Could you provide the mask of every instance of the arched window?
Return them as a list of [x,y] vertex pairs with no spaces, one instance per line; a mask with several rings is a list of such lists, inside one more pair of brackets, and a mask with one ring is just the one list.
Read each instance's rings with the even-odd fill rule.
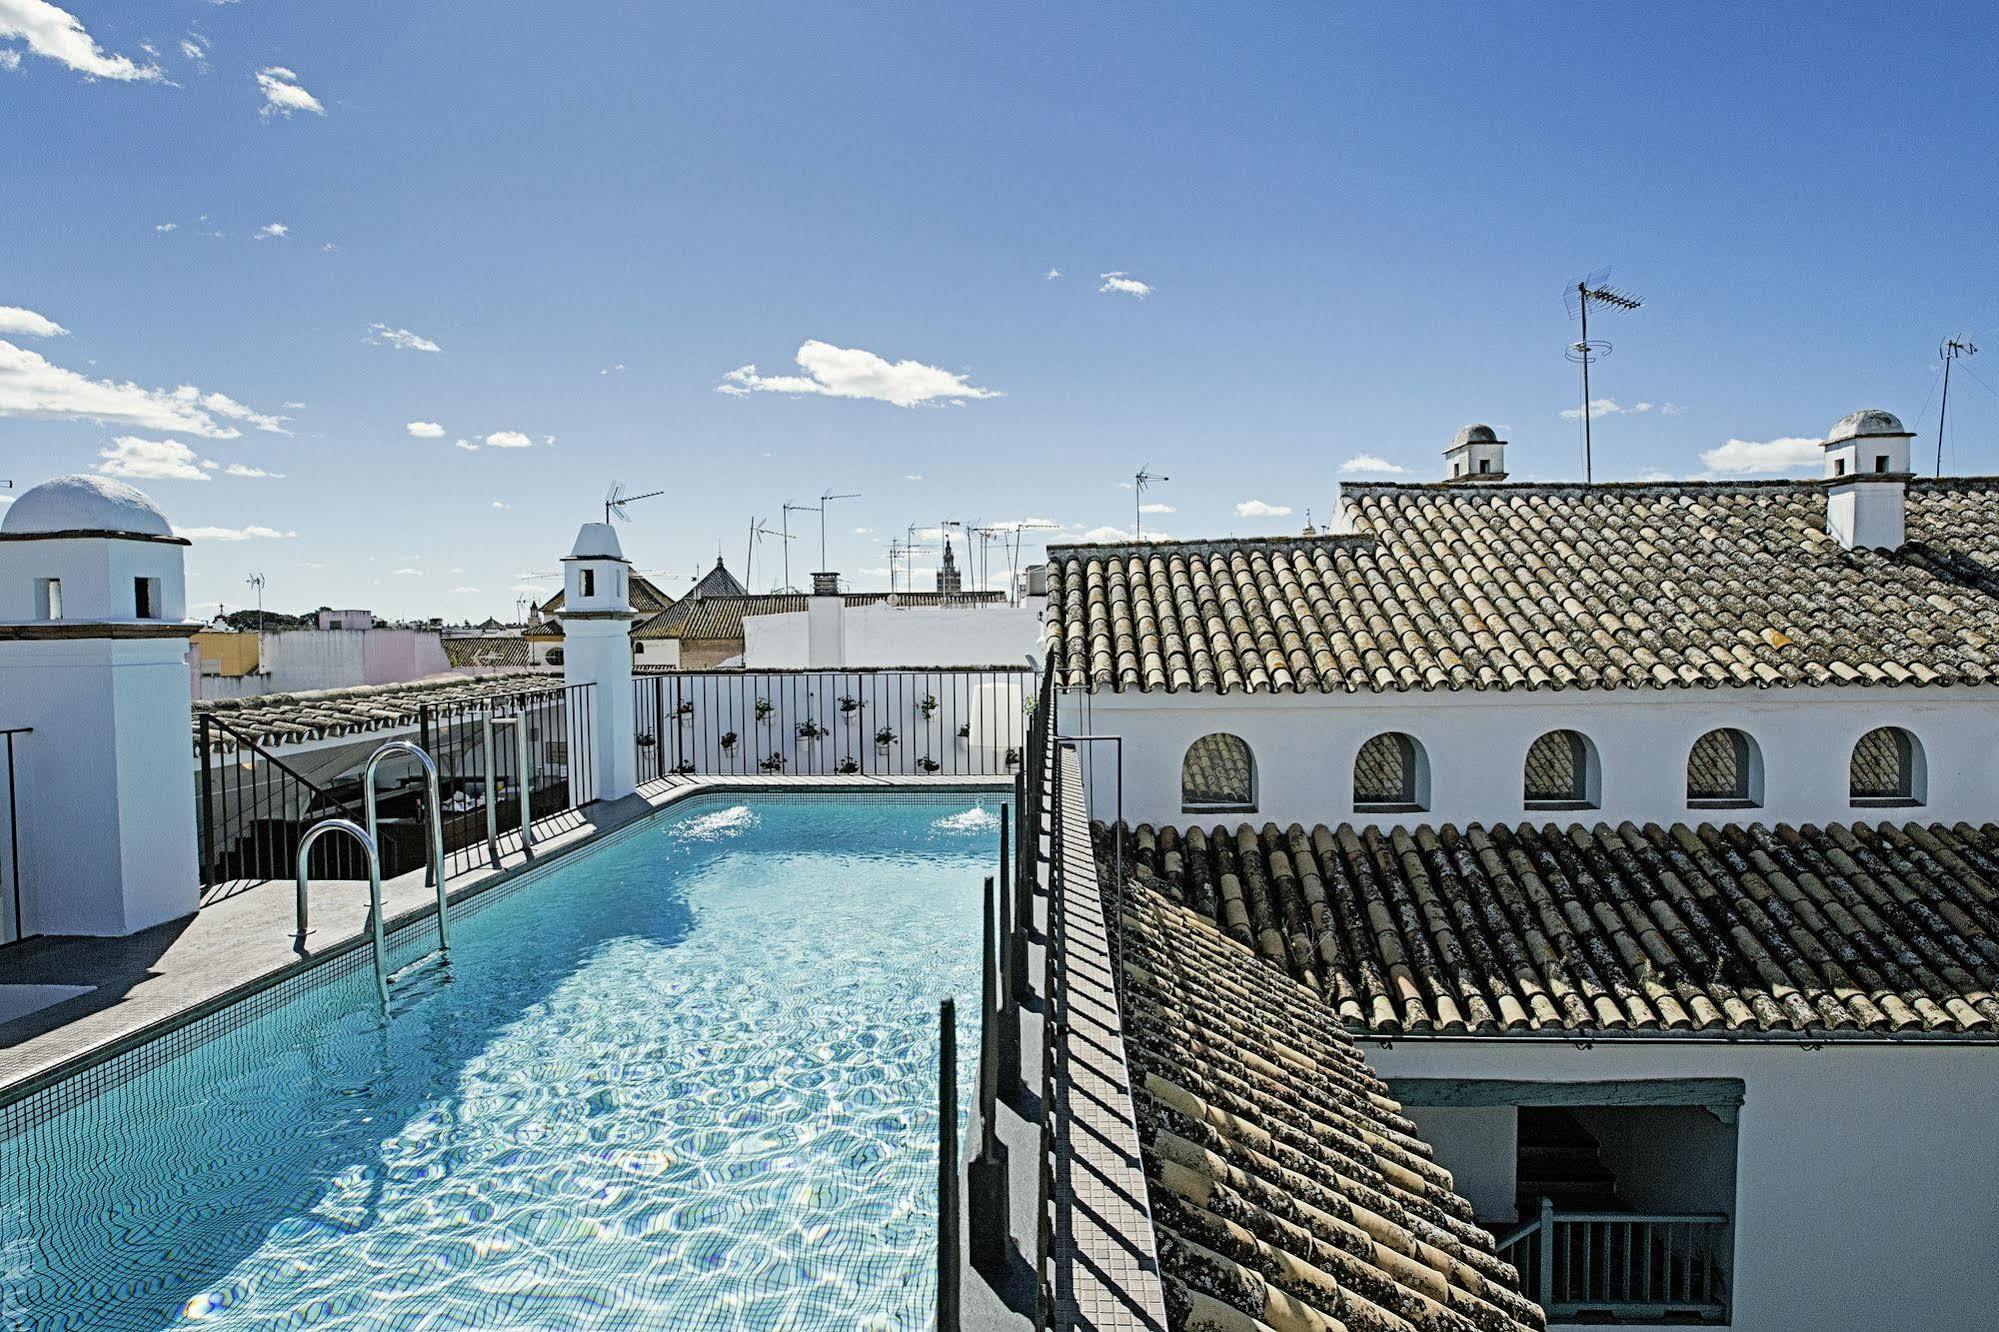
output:
[[1762,802],[1761,760],[1757,745],[1747,733],[1733,728],[1720,728],[1701,735],[1690,751],[1687,768],[1687,798],[1690,808],[1742,808],[1759,806]]
[[1589,809],[1598,806],[1599,779],[1594,745],[1578,731],[1563,729],[1544,734],[1529,748],[1524,767],[1524,805],[1530,809]]
[[1409,812],[1428,808],[1429,784],[1426,756],[1420,744],[1410,735],[1392,732],[1374,736],[1362,746],[1355,761],[1354,778],[1354,808],[1362,812]]
[[1182,798],[1184,811],[1216,811],[1249,812],[1255,809],[1255,763],[1249,747],[1242,739],[1230,734],[1218,733],[1201,737],[1187,749],[1182,766]]
[[1925,803],[1925,764],[1921,745],[1911,733],[1898,727],[1881,727],[1866,733],[1854,746],[1850,764],[1850,790],[1852,803],[1858,806],[1911,806]]
[[545,664],[553,666],[559,666],[564,664],[564,656],[563,649],[559,646],[548,648],[545,657]]

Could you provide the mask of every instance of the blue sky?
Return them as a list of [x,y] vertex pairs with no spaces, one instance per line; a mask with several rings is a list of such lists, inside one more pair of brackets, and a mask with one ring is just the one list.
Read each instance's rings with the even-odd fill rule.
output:
[[[510,615],[523,573],[547,572],[612,481],[669,494],[632,508],[626,550],[673,591],[721,549],[740,573],[749,519],[836,489],[828,559],[861,586],[885,586],[886,543],[913,524],[1049,519],[1073,534],[1130,528],[1133,471],[1166,473],[1146,528],[1180,536],[1289,531],[1328,510],[1340,479],[1432,479],[1454,428],[1477,419],[1502,427],[1519,477],[1579,475],[1578,389],[1561,286],[1603,264],[1648,304],[1600,326],[1616,347],[1595,378],[1599,478],[1809,466],[1808,441],[1857,406],[1898,410],[1934,449],[1939,339],[1989,334],[1994,350],[1952,372],[1952,472],[1999,472],[1999,282],[1995,282],[1993,16],[1977,7],[1526,7],[785,7],[0,0],[0,473],[22,487],[56,473],[104,468],[130,476],[192,534],[191,599],[242,605],[248,571],[264,571],[272,607],[359,604],[391,614]],[[800,515],[792,579],[818,563],[816,519]],[[777,573],[777,542],[764,542],[756,584]]]

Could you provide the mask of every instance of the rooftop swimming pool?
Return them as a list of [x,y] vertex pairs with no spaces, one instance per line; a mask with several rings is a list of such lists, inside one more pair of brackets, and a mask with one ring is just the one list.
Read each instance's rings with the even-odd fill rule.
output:
[[[129,1076],[102,1079],[14,1117],[0,1146],[0,1327],[135,1332],[166,1328],[483,1329],[892,1329],[928,1327],[935,1299],[937,1001],[948,994],[976,1013],[981,880],[997,859],[999,796],[938,794],[885,797],[701,797],[494,893],[455,923],[451,966],[411,965],[393,981],[390,1022],[379,1023],[366,961],[198,1044],[169,1038]],[[412,958],[434,943],[435,932],[405,931],[398,951]]]

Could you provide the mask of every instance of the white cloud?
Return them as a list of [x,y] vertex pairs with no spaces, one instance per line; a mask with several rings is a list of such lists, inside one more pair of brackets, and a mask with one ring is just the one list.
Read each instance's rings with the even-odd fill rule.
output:
[[545,434],[543,437],[543,445],[550,447],[556,446],[557,438],[554,434]]
[[20,307],[0,306],[0,335],[22,335],[38,337],[67,336],[68,330],[39,313]]
[[273,222],[257,229],[253,239],[284,238],[289,232],[289,228],[284,222]]
[[1099,293],[1124,294],[1143,300],[1155,291],[1152,286],[1121,271],[1100,274],[1102,285],[1097,289]]
[[440,423],[421,421],[413,421],[406,424],[406,431],[412,437],[429,439],[441,437],[444,433],[444,428]]
[[454,447],[466,451],[478,451],[480,447],[478,444],[462,438],[454,442]]
[[1146,515],[1173,514],[1177,512],[1175,507],[1168,504],[1155,502],[1140,505],[1139,513]]
[[857,527],[852,530],[854,535],[872,535],[873,529],[866,527]]
[[320,248],[323,253],[334,253],[338,251],[340,247],[334,242],[329,241],[323,243]]
[[[1591,419],[1612,415],[1657,413],[1661,415],[1672,416],[1680,415],[1684,409],[1679,404],[1642,401],[1624,407],[1612,399],[1599,398],[1590,400],[1589,411]],[[1583,414],[1582,408],[1565,409],[1559,413],[1562,420],[1580,420]]]
[[1128,540],[1132,537],[1128,531],[1114,526],[1099,526],[1083,532],[1080,539],[1085,542],[1115,542]]
[[507,449],[522,449],[532,447],[533,441],[529,435],[518,431],[504,430],[491,433],[484,437],[485,445],[492,448]]
[[178,401],[197,403],[202,409],[230,419],[248,422],[266,433],[291,434],[283,426],[289,418],[257,412],[219,392],[203,393],[190,386],[183,386],[173,391]]
[[1358,454],[1342,463],[1338,470],[1345,474],[1405,474],[1408,469],[1375,455],[1363,453]]
[[35,353],[0,339],[0,418],[93,421],[109,425],[218,438],[235,438],[242,431],[219,420],[217,416],[249,422],[261,430],[282,434],[284,418],[256,413],[220,393],[205,394],[191,385],[172,390],[148,389],[133,383],[91,379],[52,363]]
[[728,372],[716,391],[741,398],[757,392],[878,400],[906,408],[933,401],[961,402],[1003,396],[1000,392],[968,383],[966,376],[911,360],[892,363],[866,350],[840,348],[818,340],[808,340],[800,346],[795,360],[807,375],[763,376],[752,363]]
[[1253,499],[1238,503],[1235,507],[1236,516],[1248,518],[1279,517],[1289,516],[1293,510],[1288,506],[1272,505],[1260,500]]
[[458,586],[450,589],[451,594],[475,594],[479,592],[479,588],[471,586]]
[[1783,437],[1761,442],[1732,439],[1699,455],[1702,462],[1711,474],[1722,476],[1744,476],[1816,469],[1822,465],[1823,453],[1822,442],[1815,438]]
[[491,507],[495,510],[506,510],[509,506],[503,502],[498,500],[492,500]]
[[[158,81],[164,76],[156,65],[140,65],[126,57],[103,52],[76,17],[47,0],[0,0],[0,39],[20,39],[31,53],[56,61],[92,79],[123,81]],[[9,69],[19,65],[19,52],[9,49]]]
[[239,542],[256,539],[292,539],[298,534],[294,531],[283,531],[262,525],[250,525],[239,528],[205,526],[172,528],[175,534],[191,541]]
[[20,52],[11,48],[6,49],[0,49],[0,69],[5,69],[9,71],[16,71],[20,68],[21,62]]
[[290,69],[280,66],[273,66],[259,70],[255,76],[258,87],[264,99],[260,114],[267,118],[275,114],[289,118],[295,111],[307,111],[323,117],[326,111],[320,101],[299,84],[297,75]]
[[177,230],[179,225],[177,222],[171,221],[155,225],[154,230],[158,233],[169,233]]
[[257,478],[282,479],[284,475],[239,463],[230,463],[224,470],[226,476],[242,478]]
[[394,571],[394,576],[422,576],[422,571],[416,568],[410,567],[399,568]]
[[101,474],[118,478],[148,480],[171,479],[205,481],[209,479],[194,451],[174,439],[150,440],[134,436],[120,436],[99,452],[100,461],[95,470]]
[[1054,280],[1058,279],[1063,275],[1061,270],[1056,267],[1051,267],[1044,275],[1044,280]]
[[623,363],[618,363],[600,370],[600,375],[609,375],[614,373],[621,374],[625,372],[628,367]]
[[924,480],[923,474],[904,474],[903,480],[911,482],[920,482]]
[[204,67],[206,63],[207,51],[204,41],[192,35],[180,39],[179,49],[183,57]]
[[398,349],[434,353],[441,351],[441,347],[435,342],[406,329],[389,327],[385,323],[371,323],[369,333],[365,341],[375,345],[385,345]]

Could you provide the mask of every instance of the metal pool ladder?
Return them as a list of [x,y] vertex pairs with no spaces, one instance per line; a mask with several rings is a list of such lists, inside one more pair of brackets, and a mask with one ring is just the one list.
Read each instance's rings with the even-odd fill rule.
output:
[[359,825],[346,818],[331,818],[313,825],[301,839],[298,853],[296,881],[297,947],[302,952],[307,931],[307,865],[310,849],[322,836],[338,832],[351,836],[362,845],[368,867],[374,966],[378,1003],[383,1016],[387,1015],[388,1001],[379,856],[375,840]]
[[369,759],[363,773],[364,813],[367,834],[372,842],[378,842],[377,799],[375,780],[376,769],[385,758],[393,754],[407,754],[419,762],[426,773],[426,795],[430,837],[427,849],[431,873],[436,889],[440,955],[448,962],[448,907],[446,881],[446,864],[443,845],[442,816],[438,769],[429,755],[419,746],[407,740],[395,740],[383,745]]

